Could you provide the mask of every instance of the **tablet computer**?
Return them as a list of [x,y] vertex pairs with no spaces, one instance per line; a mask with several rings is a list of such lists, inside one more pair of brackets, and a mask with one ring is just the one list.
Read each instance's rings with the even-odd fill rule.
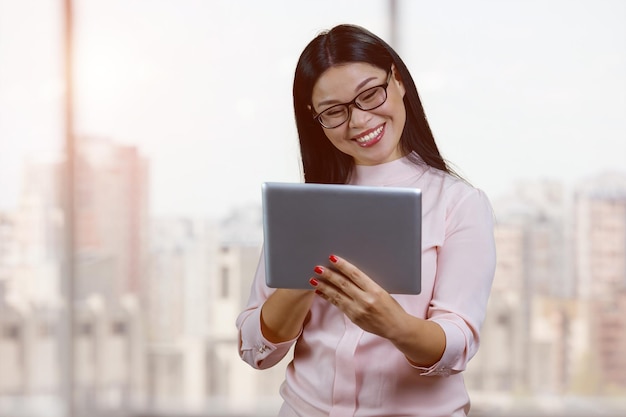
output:
[[313,275],[313,269],[317,264],[331,267],[328,256],[334,253],[352,263],[390,293],[403,294],[418,294],[421,290],[421,243],[422,197],[420,189],[393,187],[375,187],[351,185],[266,182],[262,186],[264,248],[266,284],[272,288],[312,289],[308,281]]

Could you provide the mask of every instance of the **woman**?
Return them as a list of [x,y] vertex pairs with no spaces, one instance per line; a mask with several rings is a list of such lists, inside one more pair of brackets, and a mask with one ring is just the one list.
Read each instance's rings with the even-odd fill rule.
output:
[[420,295],[390,295],[352,264],[334,254],[329,254],[329,266],[311,265],[311,290],[271,289],[265,285],[263,261],[259,265],[248,304],[237,320],[240,337],[240,355],[251,366],[262,369],[273,366],[283,358],[295,342],[294,356],[280,390],[284,401],[279,416],[467,416],[470,404],[461,373],[478,348],[479,332],[484,316],[495,268],[495,255],[491,206],[487,197],[452,173],[441,156],[429,127],[412,77],[400,57],[380,38],[357,26],[341,25],[316,36],[303,51],[296,68],[293,91],[295,115],[306,182],[413,187],[422,189],[423,199],[422,291]]

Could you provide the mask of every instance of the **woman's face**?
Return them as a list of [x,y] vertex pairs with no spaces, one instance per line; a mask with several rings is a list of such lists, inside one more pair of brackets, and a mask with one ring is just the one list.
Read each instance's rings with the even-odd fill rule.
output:
[[[400,146],[400,140],[406,119],[406,112],[403,100],[405,92],[404,86],[398,78],[394,66],[387,89],[387,98],[383,104],[371,110],[362,110],[354,104],[350,106],[349,117],[346,122],[335,128],[323,128],[327,137],[337,149],[353,157],[357,165],[374,165],[392,161],[403,156]],[[348,103],[364,91],[376,86],[383,85],[387,80],[388,72],[370,64],[358,62],[331,67],[322,74],[314,86],[312,93],[313,112],[318,114],[337,104]],[[367,100],[368,92],[363,99]]]

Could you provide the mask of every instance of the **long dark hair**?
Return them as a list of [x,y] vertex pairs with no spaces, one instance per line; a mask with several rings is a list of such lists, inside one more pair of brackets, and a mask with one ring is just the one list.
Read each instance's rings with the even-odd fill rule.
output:
[[384,41],[364,28],[353,25],[340,25],[321,33],[308,44],[300,56],[295,73],[293,89],[294,110],[299,139],[305,182],[312,183],[346,183],[354,166],[354,161],[352,157],[340,151],[327,139],[320,124],[313,119],[310,107],[313,87],[323,72],[334,66],[354,62],[364,62],[389,72],[393,64],[399,73],[406,92],[403,99],[407,114],[405,126],[399,144],[404,155],[415,151],[426,164],[443,171],[452,173],[439,151],[428,123],[414,82],[405,64],[395,51]]

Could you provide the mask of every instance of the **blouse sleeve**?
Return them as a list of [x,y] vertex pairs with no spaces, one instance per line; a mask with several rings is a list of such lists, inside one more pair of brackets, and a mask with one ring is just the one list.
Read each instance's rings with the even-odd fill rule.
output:
[[473,189],[468,194],[447,208],[444,243],[438,248],[437,259],[437,270],[432,300],[429,309],[429,320],[436,322],[443,328],[446,338],[446,346],[440,361],[429,368],[421,368],[424,375],[448,375],[463,371],[469,361],[478,350],[480,329],[484,319],[495,271],[496,254],[495,247],[493,211],[487,196],[480,190]]
[[264,254],[262,251],[255,275],[249,299],[246,306],[237,318],[236,323],[239,335],[239,352],[240,356],[243,360],[254,368],[259,369],[264,369],[272,367],[283,359],[299,336],[289,341],[283,342],[276,344],[269,342],[263,335],[261,329],[261,309],[265,301],[275,290],[268,287],[265,283],[265,271]]

